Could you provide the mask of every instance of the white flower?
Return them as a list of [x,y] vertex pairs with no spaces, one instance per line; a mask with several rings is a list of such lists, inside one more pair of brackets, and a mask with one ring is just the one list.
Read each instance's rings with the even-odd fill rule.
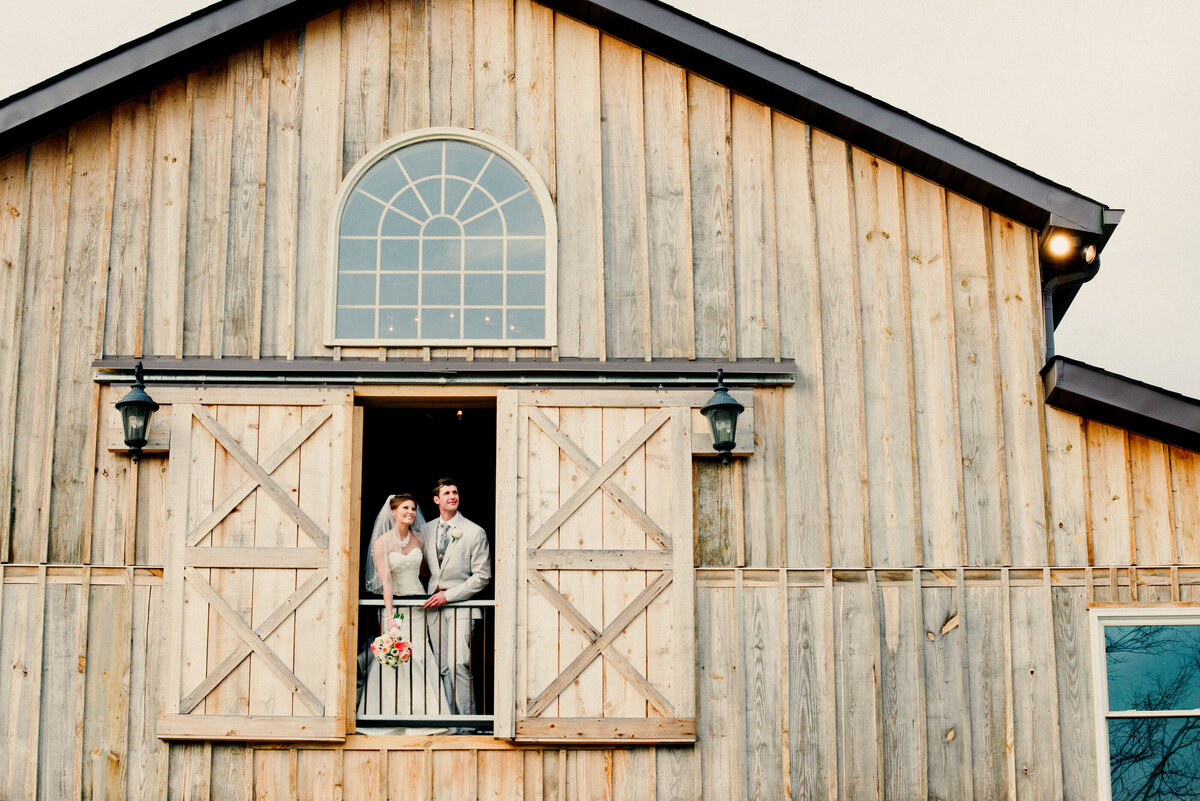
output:
[[456,541],[461,538],[462,534],[458,527],[452,526],[450,532],[451,540]]

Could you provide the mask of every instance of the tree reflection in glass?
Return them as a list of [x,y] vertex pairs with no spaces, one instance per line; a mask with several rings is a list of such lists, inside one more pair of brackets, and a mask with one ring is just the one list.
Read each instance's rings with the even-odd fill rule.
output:
[[[1177,716],[1171,712],[1200,710],[1200,626],[1166,625],[1158,626],[1105,626],[1105,649],[1110,716],[1108,724],[1112,794],[1114,801],[1141,799],[1200,799],[1200,716]],[[1135,717],[1120,717],[1120,712],[1167,713]]]

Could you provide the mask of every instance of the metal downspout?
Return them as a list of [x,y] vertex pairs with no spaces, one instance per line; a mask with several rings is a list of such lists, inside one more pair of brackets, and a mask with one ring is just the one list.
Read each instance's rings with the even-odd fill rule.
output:
[[1045,360],[1048,364],[1055,357],[1054,336],[1054,325],[1053,296],[1056,291],[1068,287],[1083,284],[1095,277],[1099,270],[1101,260],[1097,257],[1092,263],[1080,270],[1054,276],[1043,283],[1043,303],[1045,318],[1046,342],[1046,352]]

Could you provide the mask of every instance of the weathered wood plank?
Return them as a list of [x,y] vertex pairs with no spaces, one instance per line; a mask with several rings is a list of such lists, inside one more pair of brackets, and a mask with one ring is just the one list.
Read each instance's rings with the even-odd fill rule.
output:
[[1003,674],[1007,647],[1003,609],[1002,588],[996,586],[972,587],[966,589],[964,606],[965,620],[966,652],[969,666],[968,689],[971,702],[969,717],[973,793],[976,799],[1012,798],[1014,790],[1009,785],[1008,765],[1009,761],[1008,734],[1012,722],[1007,687]]
[[386,775],[386,754],[378,751],[348,751],[343,753],[344,771],[342,779],[344,797],[350,799],[362,799],[366,801],[387,801],[387,788],[382,781]]
[[607,35],[600,36],[600,115],[603,215],[603,272],[605,309],[606,355],[613,358],[651,358],[650,285],[647,225],[645,129],[641,51]]
[[810,136],[820,284],[827,475],[832,565],[871,565],[865,439],[862,370],[845,366],[862,364],[859,287],[855,262],[854,212],[847,147],[843,141],[815,131]]
[[[328,756],[318,751],[304,751],[296,756],[300,757],[293,763],[291,750],[257,749],[253,753],[253,777],[252,787],[256,801],[293,801],[298,797],[295,791],[303,787],[305,783],[298,774],[307,767],[304,757],[310,754]],[[307,798],[333,798],[331,794],[327,796],[308,795]],[[304,779],[311,781],[311,775],[305,775]],[[294,765],[297,774],[291,773]]]
[[12,478],[20,357],[20,336],[26,273],[26,242],[30,200],[27,176],[28,151],[23,150],[0,161],[0,269],[0,318],[12,321],[14,335],[0,338],[0,564],[9,560],[12,529]]
[[244,744],[214,743],[212,754],[212,797],[234,801],[251,801],[254,787],[254,750]]
[[1007,564],[1010,559],[1006,477],[1003,467],[1004,448],[994,311],[995,305],[989,236],[990,215],[981,206],[949,192],[946,196],[951,298],[953,303],[955,374],[957,382],[957,411],[960,433],[964,528],[966,539],[966,564],[979,565]]
[[79,796],[79,789],[75,785],[78,778],[73,770],[78,743],[75,736],[75,722],[82,710],[76,707],[83,699],[75,687],[84,680],[79,670],[82,656],[78,634],[81,595],[80,588],[63,585],[52,585],[46,589],[45,605],[44,642],[41,685],[46,696],[32,700],[40,709],[40,721],[38,729],[38,770],[37,793],[41,798],[66,798]]
[[651,356],[695,358],[694,288],[692,271],[691,212],[691,185],[689,179],[687,80],[684,70],[652,55],[642,54],[645,141],[646,225],[648,245],[650,340]]
[[692,235],[694,310],[696,353],[699,358],[732,358],[737,352],[737,326],[735,308],[733,231],[730,96],[728,89],[690,72],[687,77],[688,105],[688,147],[692,209]]
[[917,512],[917,469],[911,364],[912,354],[909,312],[903,188],[900,169],[855,148],[850,151],[854,194],[858,280],[862,295],[862,366],[867,458],[868,490],[872,564],[879,566],[909,566],[918,564],[921,550]]
[[715,461],[693,461],[695,541],[694,546],[695,564],[708,567],[735,566],[739,557],[738,543],[742,540],[744,529],[744,507],[741,501],[742,473],[739,461],[727,467]]
[[87,548],[89,499],[92,454],[97,430],[96,402],[98,390],[90,379],[90,363],[95,354],[96,326],[103,297],[105,236],[110,198],[107,189],[110,148],[110,117],[101,114],[74,128],[70,134],[71,182],[72,188],[59,350],[53,466],[51,475],[49,557],[52,562],[80,562]]
[[784,512],[785,524],[784,564],[808,567],[829,566],[828,489],[824,474],[826,460],[820,293],[810,162],[809,133],[806,127],[785,115],[773,115],[773,146],[777,217],[789,222],[776,228],[779,293],[794,313],[780,314],[780,352],[796,359],[798,380],[794,387],[783,393]]
[[514,32],[514,5],[512,0],[474,0],[472,14],[474,51],[472,61],[474,71],[471,87],[473,91],[473,116],[475,129],[495,137],[515,147],[517,119],[516,108],[516,60]]
[[697,642],[698,674],[697,747],[701,770],[700,783],[704,799],[742,799],[745,785],[738,764],[741,757],[742,743],[737,742],[743,703],[737,691],[737,677],[740,649],[738,641],[734,591],[729,589],[702,589],[697,592]]
[[88,609],[88,649],[86,662],[85,717],[83,736],[83,786],[85,797],[123,799],[126,793],[125,779],[128,768],[128,720],[130,709],[130,686],[124,681],[130,670],[131,613],[133,606],[132,586],[104,586],[92,584]]
[[742,470],[743,476],[745,565],[759,567],[778,567],[784,565],[784,506],[780,501],[785,495],[785,449],[781,447],[783,439],[783,393],[773,388],[755,389],[754,402],[760,422],[756,425],[755,439],[760,445]]
[[170,748],[170,764],[167,801],[209,801],[212,775],[212,743],[187,743],[185,744],[172,744]]
[[1089,622],[1087,611],[1088,595],[1085,587],[1062,588],[1053,588],[1053,619],[1056,663],[1058,716],[1060,733],[1061,765],[1064,798],[1097,798],[1097,783],[1094,717]]
[[1014,587],[1010,590],[1014,735],[1017,798],[1061,798],[1062,780],[1057,708],[1057,682],[1055,677],[1054,628],[1049,586]]
[[[93,564],[123,565],[125,561],[124,536],[127,529],[126,520],[130,507],[127,496],[132,483],[127,479],[132,462],[125,453],[109,452],[101,438],[97,436],[94,460],[94,485],[92,501],[91,541],[89,547],[89,561]],[[102,388],[98,395],[97,413],[105,409],[113,410],[113,405],[127,391],[127,387],[110,386]]]
[[1194,535],[1200,528],[1200,454],[1171,446],[1168,451],[1171,475],[1173,500],[1172,516],[1175,526],[1175,534],[1179,552],[1178,558],[1181,564],[1195,564],[1200,562],[1200,538]]
[[182,279],[185,273],[191,143],[191,98],[186,77],[156,89],[153,102],[155,120],[147,256],[147,270],[143,341],[143,353],[159,355],[181,355],[183,324],[184,285]]
[[845,797],[862,798],[880,798],[884,766],[880,763],[876,740],[883,734],[877,730],[876,684],[878,677],[874,660],[876,631],[872,612],[873,600],[866,585],[835,585],[833,612],[837,710],[838,780],[840,791]]
[[745,799],[778,799],[784,797],[783,742],[778,704],[783,689],[779,666],[786,646],[779,636],[781,615],[787,611],[781,608],[779,591],[773,587],[743,588],[740,654],[739,662],[743,666],[744,690],[742,714],[745,720]]
[[429,12],[430,42],[429,68],[430,72],[430,123],[435,126],[473,127],[474,102],[472,65],[474,28],[472,3],[468,0],[430,0]]
[[1164,565],[1177,563],[1177,552],[1172,515],[1171,479],[1166,447],[1163,443],[1130,433],[1128,441],[1136,563],[1144,565]]
[[516,148],[534,167],[554,196],[557,190],[555,166],[555,83],[554,60],[555,15],[550,9],[527,0],[515,0],[513,13],[515,77]]
[[298,236],[301,97],[299,90],[301,59],[297,33],[287,32],[273,38],[267,44],[269,77],[266,180],[270,190],[266,195],[264,214],[264,252],[262,328],[260,351],[263,357],[294,356],[295,296]]
[[962,508],[961,445],[957,415],[955,335],[950,286],[950,267],[944,189],[908,173],[904,177],[904,191],[910,306],[913,349],[913,382],[915,394],[917,463],[920,492],[920,520],[922,536],[922,565],[958,565],[965,557],[963,550],[964,519]]
[[923,680],[920,670],[922,643],[911,586],[893,585],[880,587],[876,591],[875,603],[879,614],[879,630],[876,638],[880,645],[881,673],[879,677],[883,727],[879,733],[883,750],[883,798],[902,798],[910,794],[915,796],[924,782],[926,766],[917,745],[926,735],[920,706],[921,698],[917,691]]
[[189,77],[189,90],[193,96],[187,232],[187,258],[184,290],[183,349],[185,355],[222,355],[224,310],[227,266],[233,109],[232,80],[227,63],[221,62],[207,67]]
[[776,261],[771,110],[766,106],[734,93],[731,103],[731,141],[735,308],[737,327],[737,353],[738,357],[779,358],[779,320],[780,310]]
[[559,308],[558,319],[558,354],[569,357],[602,358],[606,355],[603,196],[600,81],[600,52],[598,31],[559,14],[555,18],[555,178],[559,230],[558,277]]
[[25,280],[20,323],[20,379],[17,384],[13,449],[12,486],[11,561],[45,562],[49,543],[51,471],[56,431],[55,426],[60,330],[66,267],[65,262],[72,169],[65,134],[41,141],[31,148],[29,167],[30,201],[25,271],[30,280]]
[[264,268],[264,229],[265,221],[269,85],[270,81],[266,71],[270,58],[269,43],[265,46],[256,46],[232,55],[228,60],[232,121],[230,183],[228,203],[228,240],[225,269],[226,275],[223,307],[222,355],[256,357],[261,354]]
[[38,713],[38,700],[32,691],[40,676],[40,631],[34,628],[37,624],[38,587],[7,584],[1,588],[3,604],[0,608],[0,628],[6,635],[0,639],[0,664],[6,666],[0,672],[0,727],[3,731],[4,750],[0,755],[0,792],[11,798],[34,797],[36,790],[27,767],[36,760],[36,739],[35,723]]
[[969,741],[962,734],[970,722],[966,680],[962,667],[967,657],[965,627],[957,625],[963,604],[954,588],[938,588],[925,589],[921,597],[922,617],[924,629],[923,668],[925,680],[927,773],[929,797],[969,799],[973,790],[969,765],[970,756],[965,747]]
[[1009,495],[1009,516],[1012,545],[1012,565],[1039,566],[1047,563],[1049,546],[1046,528],[1043,425],[1041,416],[1042,390],[1039,372],[1043,362],[1042,315],[1033,236],[1028,229],[993,213],[990,223],[992,244],[1001,385],[1001,407],[1004,423],[1005,465]]
[[829,753],[828,745],[833,741],[836,721],[825,714],[827,700],[834,690],[826,681],[825,655],[831,652],[832,643],[826,641],[824,622],[832,616],[822,589],[789,588],[787,616],[793,627],[788,643],[788,727],[792,742],[798,745],[790,755],[790,785],[794,798],[832,798],[830,790],[835,778],[826,768],[836,764],[836,753]]
[[1132,521],[1126,431],[1089,420],[1084,425],[1087,448],[1090,550],[1093,565],[1127,565],[1133,562],[1133,537],[1134,525]]
[[345,7],[343,21],[343,55],[345,59],[344,108],[342,147],[342,178],[370,150],[386,138],[388,131],[387,126],[391,21],[390,4],[381,0],[358,0]]
[[161,587],[135,586],[133,592],[131,635],[129,735],[129,759],[126,794],[130,798],[161,797],[167,785],[168,745],[157,737],[156,720],[162,709],[162,678],[165,661],[164,644],[165,636]]
[[388,98],[386,131],[388,136],[395,136],[407,131],[430,126],[429,33],[428,20],[429,4],[423,0],[419,2],[388,3],[390,25]]
[[115,108],[112,121],[112,136],[116,145],[114,156],[116,176],[111,235],[110,268],[105,319],[105,353],[141,355],[147,274],[149,218],[155,114],[147,98],[140,98]]
[[1045,410],[1050,528],[1054,551],[1054,564],[1062,566],[1082,566],[1090,564],[1087,531],[1088,489],[1085,440],[1081,420],[1078,416],[1046,406]]
[[303,60],[300,84],[300,118],[303,122],[300,137],[298,196],[298,228],[295,282],[294,354],[298,356],[320,355],[326,352],[323,345],[326,293],[326,275],[329,265],[327,221],[330,217],[341,179],[342,95],[342,72],[340,12],[335,11],[306,23],[303,39]]

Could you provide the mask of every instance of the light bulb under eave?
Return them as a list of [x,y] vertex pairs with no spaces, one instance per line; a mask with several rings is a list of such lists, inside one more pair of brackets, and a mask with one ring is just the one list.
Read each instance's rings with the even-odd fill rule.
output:
[[1065,234],[1057,233],[1051,236],[1047,243],[1047,250],[1049,254],[1057,258],[1061,258],[1065,257],[1071,252],[1073,245],[1071,238]]
[[1097,247],[1093,244],[1089,244],[1083,249],[1082,254],[1085,263],[1091,264],[1095,261],[1097,254]]

